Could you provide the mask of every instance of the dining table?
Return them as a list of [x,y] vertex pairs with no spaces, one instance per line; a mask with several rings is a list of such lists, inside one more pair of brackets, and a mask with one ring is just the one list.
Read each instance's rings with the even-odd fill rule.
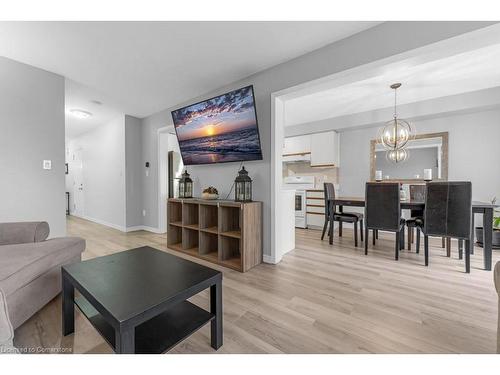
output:
[[[485,225],[483,232],[483,253],[484,269],[490,271],[492,268],[492,245],[493,227],[492,225],[494,209],[500,205],[485,202],[477,201],[472,201],[471,235],[474,239],[474,218],[475,214],[483,214],[483,223],[491,223],[491,225]],[[343,212],[343,206],[358,207],[365,207],[365,197],[345,197],[341,196],[334,199],[334,203],[338,208],[338,212]],[[425,201],[408,199],[407,199],[400,202],[401,209],[408,210],[425,210]],[[468,241],[470,254],[473,254],[474,241]]]

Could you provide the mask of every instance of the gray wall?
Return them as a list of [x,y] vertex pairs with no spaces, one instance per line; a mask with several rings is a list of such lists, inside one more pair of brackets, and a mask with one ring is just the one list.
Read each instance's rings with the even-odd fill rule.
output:
[[[492,110],[413,122],[418,133],[424,133],[449,131],[449,180],[466,180],[472,182],[474,200],[490,201],[494,196],[500,197],[500,176],[498,164],[498,153],[500,138],[500,109]],[[364,196],[364,184],[369,178],[369,150],[370,140],[376,137],[378,127],[373,128],[351,131],[345,131],[340,134],[340,149],[341,157],[339,173],[340,194],[348,196]],[[353,157],[352,150],[356,150],[356,157]]]
[[76,149],[82,149],[84,192],[84,217],[97,222],[122,230],[126,228],[126,203],[125,164],[125,116],[119,116],[113,120],[98,127],[93,130],[69,141],[69,148],[70,156]]
[[141,226],[143,221],[142,212],[142,176],[144,175],[145,169],[142,159],[141,124],[141,120],[126,114],[125,119],[125,158],[126,180],[126,227]]
[[[65,161],[64,98],[64,77],[4,58],[0,56],[0,170],[1,176],[0,191],[0,222],[38,220],[43,220],[49,223],[52,237],[62,236],[66,234],[65,215],[65,193],[64,165]],[[52,170],[43,170],[42,164],[44,159],[52,161]]]
[[[170,110],[250,84],[254,85],[259,126],[264,160],[259,162],[250,162],[246,164],[250,174],[254,181],[254,199],[264,201],[264,254],[270,255],[271,237],[271,210],[270,206],[271,192],[271,168],[270,164],[271,110],[270,95],[274,92],[309,81],[413,49],[483,27],[492,23],[476,22],[388,22],[284,63],[212,92],[202,95],[143,119],[142,124],[142,146],[143,162],[151,161],[151,174],[143,179],[143,204],[147,211],[143,224],[153,227],[158,227],[158,210],[157,191],[158,187],[157,168],[157,129],[172,124]],[[200,188],[210,185],[215,185],[223,196],[227,193],[236,175],[238,163],[230,163],[221,165],[190,167],[189,170],[195,180],[195,192],[199,193]]]

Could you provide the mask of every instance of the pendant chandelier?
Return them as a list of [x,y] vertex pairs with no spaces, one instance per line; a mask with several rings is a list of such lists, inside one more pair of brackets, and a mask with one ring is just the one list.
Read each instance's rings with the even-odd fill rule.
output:
[[405,161],[409,158],[409,151],[406,149],[399,149],[397,150],[388,150],[386,153],[386,159],[391,162],[396,163],[401,163]]
[[393,119],[385,124],[386,125],[379,130],[378,141],[387,151],[386,158],[389,160],[397,163],[402,162],[408,159],[409,155],[408,151],[404,150],[410,140],[414,138],[415,130],[409,122],[403,119],[398,118],[397,111],[397,89],[401,87],[401,83],[394,83],[389,87],[394,90],[394,112]]

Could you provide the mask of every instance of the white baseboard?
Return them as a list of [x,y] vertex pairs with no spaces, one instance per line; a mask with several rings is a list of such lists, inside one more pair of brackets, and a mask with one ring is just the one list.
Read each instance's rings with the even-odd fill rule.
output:
[[126,232],[126,228],[123,226],[122,226],[112,223],[107,222],[100,219],[98,219],[84,215],[77,215],[73,214],[72,216],[74,216],[103,225],[111,228],[119,230],[119,231]]
[[78,217],[83,219],[97,223],[123,232],[146,231],[159,234],[165,233],[158,228],[142,225],[138,226],[125,227],[112,223],[107,222],[102,220],[87,216],[83,216],[77,215],[73,213],[72,216]]
[[279,260],[277,260],[273,257],[269,255],[263,255],[263,261],[264,263],[273,264],[278,264],[281,259]]
[[165,232],[160,230],[159,228],[149,227],[151,226],[146,226],[140,225],[142,226],[138,226],[128,227],[126,228],[126,232],[139,231],[146,231],[159,234],[164,234]]

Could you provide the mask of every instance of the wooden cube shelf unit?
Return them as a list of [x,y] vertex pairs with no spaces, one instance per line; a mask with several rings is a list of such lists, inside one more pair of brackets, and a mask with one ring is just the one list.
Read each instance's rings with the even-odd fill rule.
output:
[[243,203],[223,200],[182,199],[170,198],[168,202],[167,216],[168,220],[168,227],[167,244],[168,248],[243,272],[247,271],[262,261],[262,202],[247,202]]

